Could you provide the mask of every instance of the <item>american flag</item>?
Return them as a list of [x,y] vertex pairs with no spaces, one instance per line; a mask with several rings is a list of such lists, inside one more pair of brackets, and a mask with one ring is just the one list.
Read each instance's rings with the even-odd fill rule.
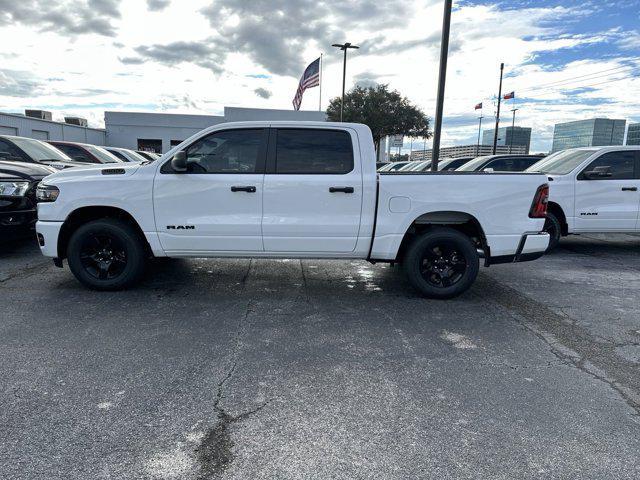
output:
[[308,88],[319,86],[320,82],[320,57],[310,64],[305,70],[300,80],[296,94],[292,102],[295,110],[298,111],[300,108],[304,92]]

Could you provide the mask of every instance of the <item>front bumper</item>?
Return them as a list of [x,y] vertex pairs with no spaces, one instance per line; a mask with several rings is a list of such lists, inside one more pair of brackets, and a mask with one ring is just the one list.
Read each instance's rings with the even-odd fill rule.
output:
[[522,262],[535,260],[543,256],[549,244],[550,238],[549,234],[545,232],[531,232],[526,233],[522,236],[515,254],[511,255],[489,256],[485,259],[485,266],[498,264]]
[[17,210],[15,211],[0,211],[0,239],[5,240],[12,240],[20,238],[33,231],[33,228],[37,219],[37,214],[35,210]]
[[36,224],[36,230],[41,251],[44,256],[54,258],[58,258],[58,239],[63,222],[45,221],[38,220]]

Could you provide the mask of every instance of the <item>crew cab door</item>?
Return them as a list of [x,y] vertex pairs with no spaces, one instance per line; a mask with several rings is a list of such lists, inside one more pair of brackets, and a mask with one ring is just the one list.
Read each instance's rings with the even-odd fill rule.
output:
[[268,129],[254,128],[217,131],[200,138],[185,148],[187,160],[187,172],[175,172],[169,160],[161,167],[154,180],[154,207],[156,226],[162,246],[167,253],[220,252],[263,251],[261,230],[262,210],[262,194]]
[[[637,152],[625,150],[604,153],[593,161],[577,175],[575,193],[575,231],[633,231],[636,227],[640,202],[640,184]],[[589,172],[599,171],[603,172],[603,176],[589,176]]]
[[356,133],[349,129],[315,128],[280,128],[271,130],[264,188],[264,209],[262,225],[265,252],[280,252],[347,253],[355,250],[361,221],[363,183],[361,165]]

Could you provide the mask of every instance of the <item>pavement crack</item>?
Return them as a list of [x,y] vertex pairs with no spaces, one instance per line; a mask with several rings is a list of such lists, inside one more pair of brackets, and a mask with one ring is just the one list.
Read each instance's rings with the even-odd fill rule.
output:
[[218,383],[213,408],[217,415],[217,423],[207,430],[195,451],[200,468],[197,479],[202,480],[221,477],[224,472],[231,464],[234,458],[233,451],[234,443],[231,437],[231,429],[232,425],[246,419],[262,410],[269,402],[265,402],[253,409],[234,415],[229,414],[221,405],[224,394],[225,385],[231,380],[237,367],[242,338],[246,329],[249,316],[253,310],[253,302],[249,301],[239,329],[235,337],[231,365],[224,376]]
[[502,284],[491,277],[482,274],[478,279],[478,291],[483,292],[482,300],[506,310],[516,322],[539,338],[549,346],[550,352],[563,363],[573,367],[604,383],[617,392],[626,403],[634,411],[633,416],[640,416],[640,378],[637,374],[637,365],[617,355],[614,344],[600,341],[586,330],[575,323],[567,320],[572,318],[563,313],[557,313],[545,305],[508,286]]

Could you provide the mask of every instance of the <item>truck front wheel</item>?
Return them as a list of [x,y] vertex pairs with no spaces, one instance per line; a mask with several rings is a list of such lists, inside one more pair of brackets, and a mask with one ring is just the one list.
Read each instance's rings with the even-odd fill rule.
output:
[[544,231],[550,234],[550,241],[548,247],[546,251],[549,252],[557,247],[560,241],[562,230],[560,222],[557,216],[553,212],[548,212],[545,220]]
[[451,298],[459,295],[471,287],[477,276],[479,269],[479,257],[473,243],[467,236],[456,230],[449,228],[435,228],[415,239],[409,247],[403,260],[403,267],[410,283],[425,296],[430,298],[443,299]]
[[76,278],[87,287],[97,290],[117,290],[125,288],[136,282],[143,274],[146,262],[146,257],[144,245],[139,233],[126,222],[114,219],[106,218],[89,222],[79,227],[72,235],[68,243],[67,256],[70,269]]

